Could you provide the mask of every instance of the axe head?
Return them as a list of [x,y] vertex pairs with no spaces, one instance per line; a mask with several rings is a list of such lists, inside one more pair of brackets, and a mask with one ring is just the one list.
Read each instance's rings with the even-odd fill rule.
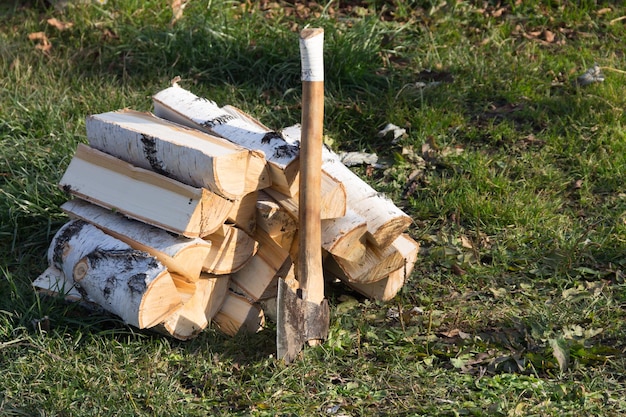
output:
[[292,289],[284,279],[279,278],[278,283],[277,314],[277,358],[289,363],[294,360],[302,349],[303,345],[310,340],[324,340],[328,337],[330,315],[328,301],[325,299],[319,304],[302,299],[301,291]]

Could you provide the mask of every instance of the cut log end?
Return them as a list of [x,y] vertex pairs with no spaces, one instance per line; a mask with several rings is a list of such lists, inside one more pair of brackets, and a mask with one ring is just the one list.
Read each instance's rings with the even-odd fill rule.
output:
[[86,276],[89,270],[89,266],[87,260],[84,258],[77,263],[73,269],[73,277],[74,281],[79,282]]
[[377,228],[368,230],[368,240],[379,248],[384,248],[392,244],[395,239],[399,236],[410,226],[412,219],[405,214],[403,214],[393,218],[387,219]]

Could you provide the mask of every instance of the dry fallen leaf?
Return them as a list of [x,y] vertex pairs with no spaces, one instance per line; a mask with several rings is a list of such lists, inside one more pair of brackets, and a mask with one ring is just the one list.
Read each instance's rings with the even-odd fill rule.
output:
[[72,27],[74,23],[70,22],[62,22],[55,18],[51,18],[47,20],[48,24],[54,27],[60,31],[63,31]]
[[491,13],[492,17],[497,17],[495,18],[502,16],[502,15],[506,10],[506,8],[504,7],[502,7],[496,10]]
[[555,35],[552,31],[548,30],[545,30],[543,34],[545,42],[552,43],[555,41]]
[[574,190],[578,190],[582,188],[583,182],[583,180],[581,179],[579,179],[575,181],[574,182],[572,186],[572,187]]
[[39,41],[39,43],[35,45],[35,48],[42,50],[43,52],[47,52],[51,49],[52,45],[49,41],[45,33],[43,32],[33,32],[28,35],[28,39],[31,40],[35,41]]
[[461,276],[465,275],[467,272],[456,264],[452,264],[451,269],[454,275]]
[[172,19],[170,23],[172,25],[181,18],[182,18],[184,9],[186,5],[186,0],[172,0],[171,5],[173,15]]

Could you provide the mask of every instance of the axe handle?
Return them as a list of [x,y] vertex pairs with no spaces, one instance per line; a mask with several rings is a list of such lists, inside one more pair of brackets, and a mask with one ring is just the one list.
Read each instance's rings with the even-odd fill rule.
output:
[[299,252],[297,270],[304,300],[315,303],[321,303],[324,298],[324,283],[322,263],[320,210],[321,206],[321,176],[324,108],[323,51],[323,29],[303,29],[300,35],[300,44],[302,64],[302,129],[300,149],[299,223]]

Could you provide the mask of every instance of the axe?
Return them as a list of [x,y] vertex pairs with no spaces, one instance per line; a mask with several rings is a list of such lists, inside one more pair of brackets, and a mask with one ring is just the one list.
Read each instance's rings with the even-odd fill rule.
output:
[[302,70],[302,130],[300,148],[299,211],[299,245],[296,274],[297,282],[288,282],[279,277],[277,307],[277,357],[289,363],[295,359],[305,343],[316,345],[327,338],[329,329],[329,307],[324,295],[324,282],[322,262],[320,209],[321,209],[321,178],[324,106],[323,29],[317,28],[307,28],[300,32],[300,47]]

